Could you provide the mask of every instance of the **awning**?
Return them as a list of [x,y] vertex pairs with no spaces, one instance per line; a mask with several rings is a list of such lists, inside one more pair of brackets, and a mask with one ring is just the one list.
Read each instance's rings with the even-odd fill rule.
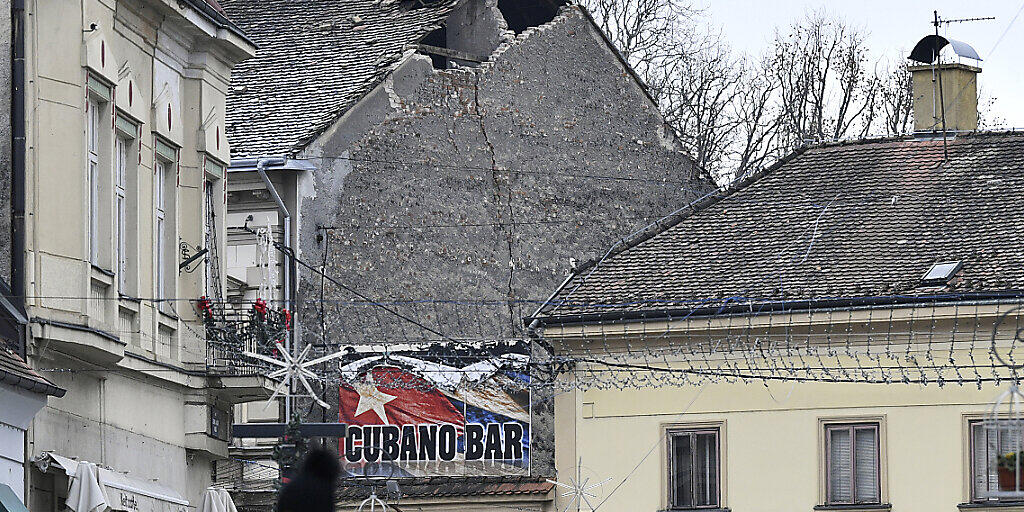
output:
[[0,512],[29,512],[25,506],[14,492],[8,485],[0,483]]
[[[155,482],[129,477],[128,475],[104,468],[98,468],[98,479],[103,488],[110,510],[128,512],[186,512],[190,504],[182,495],[170,488]],[[42,472],[57,471],[64,473],[70,478],[74,477],[78,469],[79,462],[50,452],[44,452],[32,460]]]
[[204,494],[199,505],[198,512],[237,512],[236,506],[227,490],[223,488],[214,487],[210,487]]

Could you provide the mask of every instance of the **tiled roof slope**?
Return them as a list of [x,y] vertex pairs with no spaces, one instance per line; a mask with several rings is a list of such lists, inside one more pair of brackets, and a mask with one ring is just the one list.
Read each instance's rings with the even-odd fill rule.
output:
[[384,78],[406,48],[440,25],[455,6],[456,0],[445,0],[412,9],[402,7],[397,0],[319,0],[313,3],[303,0],[221,0],[224,10],[258,46],[256,58],[241,62],[232,72],[232,86],[227,108],[227,129],[234,157],[292,154]]
[[[542,478],[513,476],[499,477],[468,476],[464,477],[426,477],[401,479],[399,483],[402,497],[417,498],[472,496],[504,496],[545,495],[553,488],[553,484]],[[366,497],[366,485],[348,486],[343,483],[339,489],[338,496],[344,500]]]
[[34,370],[20,357],[16,353],[5,347],[0,346],[0,384],[5,384],[35,392],[60,397],[65,394],[65,390],[58,387],[40,375]]
[[[814,147],[795,154],[778,165],[708,200],[655,234],[624,245],[603,262],[583,268],[561,289],[545,314],[549,316],[665,310],[707,301],[718,305],[728,298],[787,300],[908,296],[1024,290],[1024,133],[979,133],[962,135],[949,143],[949,162],[943,163],[943,142],[907,139],[871,140]],[[964,268],[944,287],[922,287],[921,279],[933,263],[960,260]]]

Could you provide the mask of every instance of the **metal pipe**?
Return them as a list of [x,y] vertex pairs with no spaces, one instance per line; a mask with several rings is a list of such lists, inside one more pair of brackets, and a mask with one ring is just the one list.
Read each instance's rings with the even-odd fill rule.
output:
[[[286,163],[286,159],[279,157],[259,158],[256,164],[256,169],[283,216],[284,231],[283,238],[283,245],[291,250],[291,214],[266,172],[267,165],[282,165]],[[294,311],[291,284],[291,277],[293,265],[291,251],[283,251],[286,261],[283,267],[283,277],[282,281],[284,301],[290,311]],[[294,339],[295,330],[293,325],[291,333],[286,339],[285,349],[292,357],[296,355]],[[291,397],[285,396],[285,421],[291,421]],[[289,383],[289,395],[291,391],[291,383]]]
[[[12,83],[11,112],[12,134],[12,175],[11,198],[12,203],[11,236],[11,289],[16,307],[24,307],[26,302],[24,298],[26,286],[24,270],[25,262],[25,227],[26,179],[25,175],[26,145],[25,100],[25,9],[24,0],[13,0],[12,5]],[[24,358],[27,354],[27,327],[22,327],[19,343],[20,355]]]

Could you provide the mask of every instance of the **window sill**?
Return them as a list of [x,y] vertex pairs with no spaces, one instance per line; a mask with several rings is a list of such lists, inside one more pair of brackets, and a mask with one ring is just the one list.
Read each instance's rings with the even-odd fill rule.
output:
[[977,511],[994,510],[996,509],[1005,511],[1010,510],[1024,510],[1024,501],[1009,501],[1003,502],[993,501],[991,502],[976,502],[962,503],[957,505],[959,510],[968,510]]
[[92,267],[93,269],[106,276],[111,278],[115,276],[114,272],[110,270],[108,270],[97,265],[93,264]]
[[121,294],[119,298],[119,303],[120,307],[126,310],[130,311],[135,314],[139,314],[140,310],[141,302],[140,300],[133,297],[126,296]]
[[164,326],[172,329],[176,329],[179,321],[179,317],[171,313],[161,310],[158,308],[160,324]]
[[887,511],[891,510],[892,506],[891,504],[845,504],[841,505],[838,504],[834,505],[818,505],[814,507],[814,510],[819,511],[839,511],[850,512],[873,511]]
[[92,265],[91,280],[103,286],[108,288],[113,285],[115,274],[112,272],[95,265]]
[[731,512],[731,509],[727,508],[716,508],[698,507],[693,508],[671,508],[658,511],[661,512]]

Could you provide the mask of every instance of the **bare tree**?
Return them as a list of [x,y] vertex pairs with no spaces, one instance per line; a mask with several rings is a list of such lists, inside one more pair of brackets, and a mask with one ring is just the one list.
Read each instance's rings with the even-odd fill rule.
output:
[[690,3],[683,0],[584,0],[583,4],[591,13],[621,54],[648,83],[658,83],[665,75],[659,72],[659,64],[678,55],[680,43],[687,39],[688,28],[692,28],[699,13]]
[[731,149],[730,158],[733,179],[738,179],[750,172],[764,167],[779,157],[785,149],[781,143],[780,130],[786,117],[777,101],[780,85],[774,78],[774,73],[770,66],[770,62],[762,61],[753,64],[743,63],[743,79],[738,88],[738,93],[732,106],[733,115],[736,120],[737,136]]
[[898,135],[912,132],[913,126],[913,99],[911,75],[906,66],[900,63],[896,63],[883,72],[879,92],[882,121],[882,128],[886,135]]
[[879,82],[869,61],[869,53],[864,41],[864,34],[842,21],[819,12],[811,12],[790,26],[787,33],[777,32],[773,48],[771,65],[780,88],[780,99],[785,120],[783,135],[788,138],[787,144],[794,147],[808,141],[831,140],[868,132],[874,119]]
[[[885,63],[872,57],[863,31],[823,12],[808,12],[784,30],[776,31],[775,39],[762,58],[736,58],[717,34],[704,28],[702,13],[685,0],[585,0],[585,4],[624,56],[646,82],[668,121],[689,149],[697,164],[721,183],[772,164],[779,157],[808,142],[877,135],[903,135],[911,132],[913,125],[911,78],[903,62]],[[987,118],[982,107],[982,122],[998,123]]]
[[738,122],[734,110],[744,77],[742,68],[731,57],[722,45],[699,50],[692,53],[681,52],[677,57],[667,60],[663,68],[665,81],[658,86],[658,98],[665,113],[666,121],[674,127],[682,140],[690,149],[696,163],[713,177],[719,177],[724,171],[722,167],[734,141]]

